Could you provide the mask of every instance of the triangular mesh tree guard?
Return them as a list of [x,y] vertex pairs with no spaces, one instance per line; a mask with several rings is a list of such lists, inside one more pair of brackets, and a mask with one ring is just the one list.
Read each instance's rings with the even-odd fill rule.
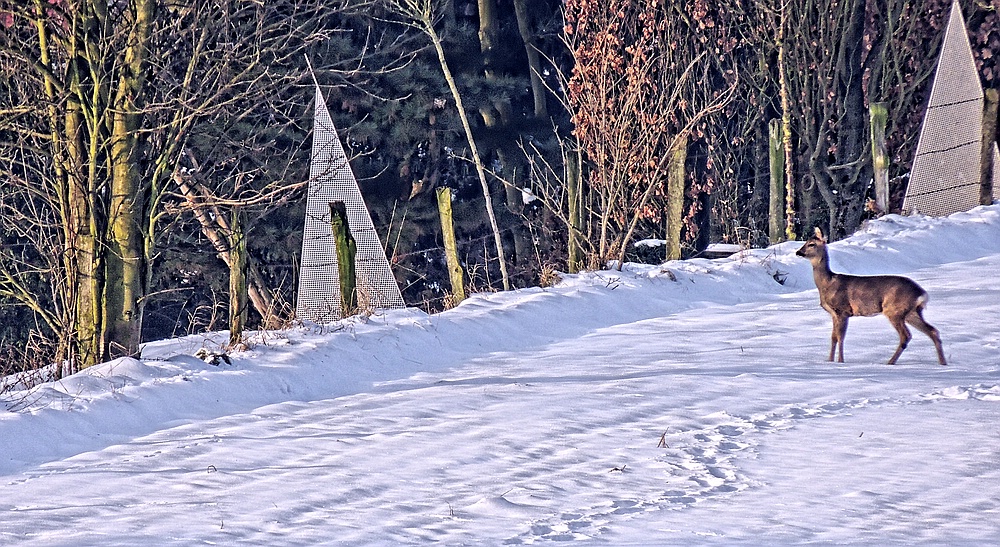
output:
[[933,216],[940,216],[971,209],[979,204],[981,155],[982,151],[983,93],[960,7],[956,1],[953,5],[941,50],[927,110],[918,143],[910,180],[903,204],[903,211],[907,213],[916,212]]
[[316,86],[314,133],[297,302],[297,315],[299,319],[321,322],[339,319],[343,316],[341,301],[338,265],[330,221],[330,202],[343,201],[346,205],[349,228],[357,244],[356,265],[358,304],[363,308],[403,308],[405,304],[366,206],[329,113],[321,90]]

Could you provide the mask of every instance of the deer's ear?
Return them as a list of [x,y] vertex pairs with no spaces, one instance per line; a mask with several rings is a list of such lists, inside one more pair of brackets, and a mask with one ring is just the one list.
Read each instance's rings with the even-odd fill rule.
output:
[[815,237],[818,239],[826,241],[821,230],[818,226],[814,228]]

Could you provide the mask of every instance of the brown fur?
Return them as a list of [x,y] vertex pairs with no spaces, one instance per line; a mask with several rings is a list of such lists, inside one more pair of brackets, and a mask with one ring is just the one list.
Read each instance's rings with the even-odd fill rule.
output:
[[884,314],[899,334],[901,342],[887,364],[893,365],[912,338],[907,323],[931,338],[935,346],[940,364],[947,365],[938,330],[923,320],[922,313],[927,301],[927,293],[915,282],[905,277],[892,275],[862,276],[835,273],[830,270],[826,241],[820,229],[816,227],[815,234],[795,253],[810,260],[813,267],[814,280],[819,291],[821,306],[831,314],[833,320],[832,343],[828,360],[833,361],[836,350],[839,362],[843,362],[843,342],[849,318],[853,316],[870,316]]

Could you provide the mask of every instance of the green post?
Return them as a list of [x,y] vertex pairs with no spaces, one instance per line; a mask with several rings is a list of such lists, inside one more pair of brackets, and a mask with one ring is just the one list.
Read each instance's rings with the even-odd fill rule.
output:
[[342,318],[355,314],[357,307],[356,274],[355,260],[356,256],[356,242],[350,232],[347,216],[346,206],[343,201],[330,202],[332,232],[334,237],[338,265],[342,307]]
[[464,286],[463,270],[458,259],[457,246],[453,223],[450,187],[439,187],[436,191],[446,257],[452,290],[453,305],[456,305],[466,298]]
[[247,278],[248,260],[246,239],[242,224],[242,214],[239,207],[233,207],[229,238],[230,273],[229,280],[229,301],[230,335],[229,348],[241,350],[244,330],[247,322],[248,310],[248,291]]
[[885,103],[871,103],[870,108],[870,125],[873,166],[873,174],[875,189],[875,200],[876,208],[879,214],[885,214],[889,212],[889,188],[888,171],[889,161],[886,146],[885,132],[887,123],[887,109]]
[[582,251],[579,241],[582,233],[582,195],[581,157],[577,150],[567,155],[566,166],[566,183],[568,203],[569,225],[568,244],[568,273],[577,273],[581,271],[583,262]]
[[784,179],[785,159],[782,128],[780,119],[772,119],[769,123],[769,150],[770,184],[769,215],[769,239],[772,244],[785,241],[785,183]]
[[984,94],[984,115],[983,119],[980,194],[979,205],[990,205],[993,201],[994,187],[996,183],[992,177],[994,170],[994,147],[997,140],[998,110],[1000,103],[1000,92],[996,89],[985,89]]
[[687,155],[687,134],[677,137],[677,144],[668,167],[667,180],[667,206],[668,210],[667,231],[667,247],[666,260],[672,260],[681,259],[681,246],[680,242],[683,213],[685,181],[685,166]]

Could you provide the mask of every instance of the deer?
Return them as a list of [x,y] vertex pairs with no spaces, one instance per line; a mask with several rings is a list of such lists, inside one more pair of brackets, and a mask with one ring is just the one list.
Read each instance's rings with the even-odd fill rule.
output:
[[819,292],[821,306],[831,314],[833,323],[831,348],[828,361],[834,361],[835,351],[839,362],[843,362],[843,344],[849,318],[856,316],[866,316],[885,315],[899,335],[899,344],[888,363],[893,366],[912,338],[907,323],[926,335],[934,342],[940,365],[947,365],[938,330],[923,319],[923,311],[928,301],[928,294],[920,285],[908,278],[896,275],[883,275],[863,276],[835,273],[830,269],[827,241],[818,226],[813,234],[795,254],[807,258],[812,265],[815,284]]

